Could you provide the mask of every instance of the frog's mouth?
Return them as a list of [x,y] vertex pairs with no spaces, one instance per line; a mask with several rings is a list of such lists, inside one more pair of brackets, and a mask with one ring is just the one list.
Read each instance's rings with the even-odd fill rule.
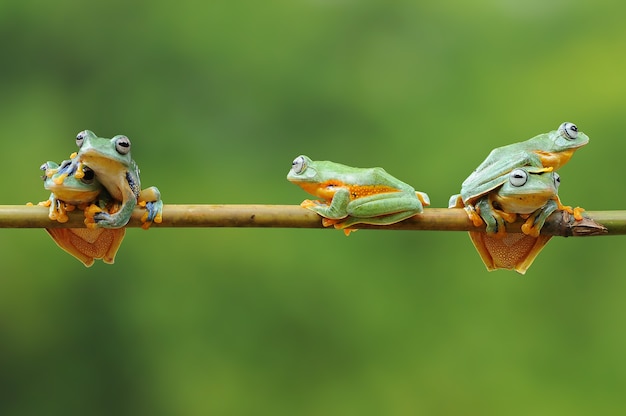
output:
[[534,192],[527,195],[521,195],[510,197],[505,197],[498,195],[494,195],[493,205],[496,209],[511,213],[524,214],[529,214],[534,212],[544,206],[548,201],[554,197],[554,193],[547,191],[545,192]]

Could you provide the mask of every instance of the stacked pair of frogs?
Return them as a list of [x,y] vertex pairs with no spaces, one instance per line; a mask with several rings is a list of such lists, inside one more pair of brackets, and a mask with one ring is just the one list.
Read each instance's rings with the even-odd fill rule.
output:
[[77,208],[84,210],[86,228],[51,228],[46,230],[59,246],[89,267],[94,263],[94,259],[101,259],[108,263],[112,263],[125,234],[125,226],[130,219],[134,209],[138,204],[147,210],[141,218],[142,228],[148,229],[153,222],[161,223],[163,205],[158,188],[150,187],[141,191],[138,166],[131,157],[131,142],[126,136],[118,135],[110,139],[97,137],[93,132],[86,130],[77,134],[76,141],[79,150],[59,165],[53,162],[46,162],[41,168],[44,172],[44,187],[51,191],[50,199],[39,204],[49,206],[49,218],[61,222],[68,222],[67,212]]
[[[476,228],[486,223],[486,232],[470,231],[470,237],[488,270],[514,269],[523,275],[551,237],[539,234],[547,218],[558,209],[573,214],[574,220],[582,220],[582,209],[565,206],[559,201],[558,192],[560,178],[556,171],[569,161],[575,151],[588,143],[589,138],[572,123],[565,122],[555,131],[536,136],[526,141],[494,149],[485,160],[462,184],[461,193],[450,197],[449,208],[464,208]],[[423,206],[430,204],[426,193],[419,192],[385,172],[382,168],[360,169],[325,161],[315,162],[303,155],[294,160],[287,178],[308,192],[323,199],[319,201],[305,200],[301,205],[321,215],[325,226],[333,225],[349,234],[351,226],[358,224],[389,225],[423,212]],[[507,233],[505,223],[515,222],[519,216],[525,220],[520,233]]]

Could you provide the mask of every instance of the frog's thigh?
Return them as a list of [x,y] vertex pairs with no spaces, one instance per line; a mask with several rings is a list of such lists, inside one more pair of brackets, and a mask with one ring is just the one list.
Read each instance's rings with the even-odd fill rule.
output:
[[479,186],[482,184],[486,184],[496,179],[496,183],[501,180],[497,179],[511,171],[516,167],[523,166],[542,167],[541,161],[536,154],[525,151],[521,151],[507,157],[503,157],[499,158],[491,164],[480,167],[467,178],[462,184],[462,188]]
[[376,217],[388,214],[401,213],[406,215],[405,218],[409,217],[415,214],[423,211],[423,206],[415,194],[410,194],[402,192],[395,192],[393,193],[379,194],[360,198],[351,202],[348,206],[348,212],[350,216],[365,218],[370,217]]
[[411,211],[404,211],[391,214],[369,217],[355,217],[349,216],[346,220],[342,221],[334,227],[344,229],[357,224],[384,225],[388,225],[396,223],[402,221],[411,217],[417,214],[419,212]]
[[329,205],[323,204],[318,204],[306,207],[324,217],[332,219],[340,219],[344,218],[348,215],[347,208],[350,201],[350,194],[348,190],[344,188],[342,188],[336,191],[330,204]]

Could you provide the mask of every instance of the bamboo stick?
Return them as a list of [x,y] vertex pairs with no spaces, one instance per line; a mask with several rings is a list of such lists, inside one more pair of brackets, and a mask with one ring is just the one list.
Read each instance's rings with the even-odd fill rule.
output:
[[[166,204],[163,208],[163,223],[153,224],[152,228],[169,227],[242,227],[265,228],[323,228],[319,215],[297,205],[256,205]],[[567,213],[557,212],[550,216],[542,230],[542,234],[562,236],[609,235],[626,235],[626,211],[589,211],[585,220],[576,222]],[[386,226],[378,226],[362,224],[353,227],[361,229],[411,230],[452,231],[484,231],[484,226],[475,227],[461,208],[450,209],[444,208],[426,208],[424,212],[399,223]],[[0,210],[0,228],[84,228],[82,211],[78,210],[69,213],[69,222],[59,223],[48,218],[48,208],[41,206],[11,205],[1,205]],[[137,206],[127,227],[141,227],[140,219],[146,210]],[[507,225],[507,232],[520,232],[522,220]]]

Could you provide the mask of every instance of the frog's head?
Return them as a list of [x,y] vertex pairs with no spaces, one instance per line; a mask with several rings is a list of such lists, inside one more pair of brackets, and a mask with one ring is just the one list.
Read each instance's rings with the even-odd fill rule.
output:
[[508,195],[543,194],[556,195],[560,184],[560,176],[555,172],[542,172],[537,169],[527,168],[516,168],[508,174],[508,179],[503,185],[499,193]]
[[287,178],[290,182],[295,183],[309,182],[310,183],[319,183],[320,179],[314,162],[308,157],[304,155],[301,155],[294,159],[292,163],[292,167],[287,176]]
[[131,147],[130,139],[123,135],[117,135],[111,139],[101,138],[97,137],[92,131],[85,130],[77,134],[76,143],[79,148],[79,153],[84,160],[88,160],[92,158],[101,161],[107,160],[117,162],[125,166],[130,166],[132,162],[130,151]]
[[529,214],[544,206],[548,201],[552,199],[557,195],[560,182],[560,176],[555,172],[540,172],[525,168],[517,168],[510,172],[507,180],[497,192],[493,196],[494,200],[494,204],[504,211],[521,214]]
[[[67,170],[71,168],[71,160],[66,160],[59,165],[51,161],[45,163],[39,168],[45,173],[42,177],[44,184],[44,188],[54,193],[56,197],[67,202],[75,203],[88,202],[93,201],[102,190],[102,185],[96,180],[94,171],[84,166],[84,174],[81,178],[77,178],[72,175],[66,176]],[[62,176],[64,180],[57,180]]]
[[554,151],[565,151],[571,149],[576,149],[585,145],[589,142],[589,137],[578,129],[576,125],[570,122],[565,122],[560,125],[558,129],[549,133],[548,134],[553,142]]

